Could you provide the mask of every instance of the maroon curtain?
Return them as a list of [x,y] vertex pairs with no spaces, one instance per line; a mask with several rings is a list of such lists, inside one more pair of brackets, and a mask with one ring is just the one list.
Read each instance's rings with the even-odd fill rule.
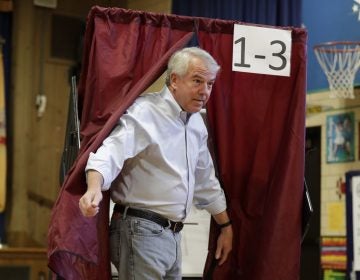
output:
[[79,199],[86,189],[84,170],[89,153],[97,149],[123,113],[139,94],[154,82],[165,71],[167,60],[176,50],[185,46],[193,35],[193,22],[172,19],[165,15],[158,15],[115,8],[106,8],[94,7],[89,13],[85,37],[83,67],[79,87],[79,104],[81,115],[81,150],[75,163],[66,178],[52,213],[48,235],[48,245],[49,267],[60,276],[66,279],[110,279],[110,265],[108,249],[108,232],[109,194],[105,193],[100,212],[96,217],[89,219],[82,216],[78,207]]
[[207,108],[209,126],[213,140],[219,177],[228,199],[230,215],[234,224],[234,246],[231,260],[220,267],[214,265],[213,257],[215,252],[216,240],[218,234],[216,226],[212,225],[211,229],[208,258],[204,275],[213,275],[208,279],[227,279],[266,280],[270,279],[287,280],[299,279],[300,264],[301,216],[303,188],[304,164],[306,63],[306,43],[307,35],[303,29],[292,28],[291,76],[287,77],[233,72],[231,68],[233,36],[232,35],[234,22],[204,19],[199,21],[198,41],[201,47],[210,52],[222,67]]
[[116,123],[118,119],[135,98],[164,71],[169,56],[188,42],[194,30],[198,30],[198,40],[201,46],[210,52],[222,66],[222,71],[216,82],[208,108],[210,131],[215,144],[216,164],[219,169],[219,178],[229,201],[229,211],[234,224],[234,247],[230,261],[220,267],[214,266],[213,257],[218,233],[215,225],[211,227],[208,259],[205,270],[206,277],[216,279],[228,279],[263,280],[268,279],[291,280],[297,279],[299,274],[302,186],[303,179],[304,147],[306,32],[301,29],[292,29],[293,36],[291,77],[281,77],[255,74],[235,73],[231,71],[232,35],[233,21],[218,20],[130,11],[116,8],[106,9],[95,7],[90,11],[85,39],[85,48],[82,73],[79,88],[79,101],[81,112],[81,123],[82,145],[79,156],[65,180],[52,214],[49,230],[49,267],[65,279],[109,279],[108,228],[109,198],[106,192],[98,217],[90,219],[82,217],[78,208],[78,200],[86,189],[84,169],[89,153],[97,149]]

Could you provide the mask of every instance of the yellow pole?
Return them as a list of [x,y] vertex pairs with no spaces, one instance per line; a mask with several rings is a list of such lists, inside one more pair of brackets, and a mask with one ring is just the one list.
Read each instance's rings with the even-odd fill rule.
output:
[[5,106],[5,93],[4,74],[3,57],[1,45],[0,46],[0,212],[4,212],[6,201],[6,183],[7,167],[6,162],[7,162],[6,139],[6,129]]

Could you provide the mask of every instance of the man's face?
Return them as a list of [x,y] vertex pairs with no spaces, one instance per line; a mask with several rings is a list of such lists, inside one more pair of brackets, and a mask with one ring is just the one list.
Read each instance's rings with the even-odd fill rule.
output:
[[210,71],[202,60],[198,58],[192,58],[189,65],[187,73],[182,77],[176,74],[171,74],[171,82],[172,92],[175,99],[184,111],[191,113],[197,112],[201,110],[207,102],[210,96],[214,82],[216,77],[216,73]]

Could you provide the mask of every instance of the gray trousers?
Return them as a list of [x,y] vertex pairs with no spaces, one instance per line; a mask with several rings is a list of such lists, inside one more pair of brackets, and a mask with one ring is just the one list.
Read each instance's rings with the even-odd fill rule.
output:
[[174,280],[182,279],[181,274],[181,233],[175,233],[171,230],[163,227],[151,221],[137,217],[127,216],[126,212],[122,215],[119,213],[114,213],[111,220],[110,229],[110,243],[111,261],[118,270],[118,280],[155,280],[170,279]]

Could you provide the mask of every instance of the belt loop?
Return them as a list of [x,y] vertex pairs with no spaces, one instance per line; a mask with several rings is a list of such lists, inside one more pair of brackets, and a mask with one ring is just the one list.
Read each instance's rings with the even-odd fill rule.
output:
[[123,219],[125,219],[127,214],[127,212],[129,208],[129,206],[125,206],[125,208],[123,214]]
[[165,228],[170,229],[171,229],[171,221],[170,220],[166,220],[168,221],[168,227]]

